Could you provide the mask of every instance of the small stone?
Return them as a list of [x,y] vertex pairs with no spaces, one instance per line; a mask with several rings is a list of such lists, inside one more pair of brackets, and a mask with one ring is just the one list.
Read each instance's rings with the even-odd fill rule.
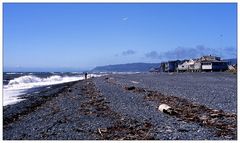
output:
[[182,128],[178,129],[179,132],[188,132],[189,130]]
[[107,128],[100,128],[100,131],[103,132],[107,132]]
[[129,86],[131,87],[127,87],[124,89],[128,90],[132,90],[136,89],[135,86]]
[[199,119],[203,121],[207,120],[209,118],[205,115],[204,115],[199,118]]
[[170,129],[167,129],[166,132],[174,132]]
[[222,116],[220,115],[222,114],[215,113],[214,114],[210,114],[211,117],[214,118]]

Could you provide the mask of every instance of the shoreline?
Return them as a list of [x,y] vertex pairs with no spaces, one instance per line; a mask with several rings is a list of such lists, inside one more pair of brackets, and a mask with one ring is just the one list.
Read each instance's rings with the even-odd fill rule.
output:
[[[19,99],[24,99],[24,100],[14,104],[3,106],[3,115],[4,119],[3,120],[3,124],[4,126],[7,125],[12,122],[18,120],[19,116],[23,116],[35,110],[34,109],[40,106],[49,100],[50,100],[55,97],[59,92],[61,92],[75,83],[79,81],[75,81],[73,82],[63,83],[59,84],[46,86],[42,87],[37,87],[37,93],[35,92],[28,92],[25,94],[19,96],[18,95]],[[51,88],[46,88],[49,87]]]
[[[50,89],[37,93],[39,96],[28,95],[28,100],[23,101],[16,104],[4,107],[3,113],[3,140],[84,140],[206,140],[237,140],[236,131],[236,119],[237,115],[233,112],[226,112],[217,108],[210,108],[203,104],[194,102],[182,96],[175,96],[167,94],[158,89],[146,87],[145,85],[140,85],[143,79],[149,86],[148,77],[152,80],[158,76],[164,78],[165,75],[141,74],[135,75],[111,75],[79,81],[54,85]],[[174,108],[178,113],[177,115],[169,115],[158,111],[158,105],[163,102]],[[194,106],[197,110],[204,109],[198,112],[195,111]],[[166,75],[171,78],[175,75]],[[181,79],[182,75],[176,77]],[[181,111],[186,108],[186,112]],[[190,108],[186,107],[193,106]]]

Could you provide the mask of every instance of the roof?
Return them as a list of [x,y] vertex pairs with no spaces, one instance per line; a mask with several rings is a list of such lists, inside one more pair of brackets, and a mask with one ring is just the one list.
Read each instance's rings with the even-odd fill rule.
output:
[[209,62],[214,63],[212,62],[217,63],[217,62],[220,63],[229,63],[225,61],[212,60],[211,61],[207,60],[208,61],[200,61],[203,63],[208,63]]
[[172,61],[168,61],[168,63],[179,62],[181,61],[179,60],[176,60]]

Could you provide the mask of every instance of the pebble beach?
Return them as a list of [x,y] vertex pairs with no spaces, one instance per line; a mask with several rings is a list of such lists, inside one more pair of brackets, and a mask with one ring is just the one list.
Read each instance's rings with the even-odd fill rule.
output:
[[[13,105],[4,106],[3,111],[3,139],[6,140],[237,140],[237,74],[222,72],[212,73],[148,73],[126,74],[111,74],[100,77],[91,78],[84,80],[55,85],[42,89],[37,93],[20,96],[25,100]],[[166,104],[170,106],[174,112],[167,114],[158,110],[159,105]]]

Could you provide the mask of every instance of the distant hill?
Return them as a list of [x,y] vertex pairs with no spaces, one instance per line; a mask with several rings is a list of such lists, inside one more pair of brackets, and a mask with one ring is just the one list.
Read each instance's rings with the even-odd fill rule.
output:
[[102,66],[98,66],[91,70],[94,72],[146,72],[150,70],[152,68],[156,68],[160,66],[160,63],[130,63],[126,64],[122,64],[112,65]]

